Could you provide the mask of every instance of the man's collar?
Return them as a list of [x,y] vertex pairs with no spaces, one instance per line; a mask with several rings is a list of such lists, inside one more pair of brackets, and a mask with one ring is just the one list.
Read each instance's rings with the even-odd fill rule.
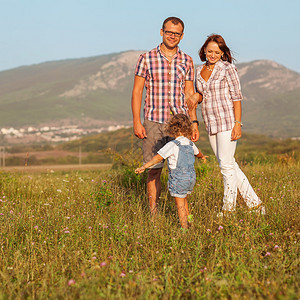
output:
[[[162,56],[163,54],[163,53],[161,49],[161,47],[162,43],[161,43],[157,46],[156,50],[158,54],[159,52]],[[177,47],[177,53],[175,54],[179,55],[181,52],[180,48],[179,47],[178,45]]]

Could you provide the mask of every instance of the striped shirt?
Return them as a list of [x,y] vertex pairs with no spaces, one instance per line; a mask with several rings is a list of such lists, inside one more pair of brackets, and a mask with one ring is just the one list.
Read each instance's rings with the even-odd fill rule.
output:
[[236,68],[233,64],[225,61],[219,60],[216,64],[210,77],[207,82],[202,77],[200,73],[205,64],[197,68],[196,73],[196,90],[203,95],[203,99],[201,107],[203,119],[206,126],[206,129],[210,135],[225,131],[231,130],[234,126],[235,117],[234,116],[233,101],[241,101],[242,97],[240,83]]
[[135,75],[145,78],[146,97],[144,107],[144,118],[159,123],[166,123],[170,118],[172,114],[182,113],[187,114],[188,109],[186,104],[184,91],[185,87],[185,81],[193,81],[194,77],[194,67],[192,58],[184,53],[178,48],[177,52],[170,63],[162,52],[159,46],[146,53],[140,55],[136,66]]

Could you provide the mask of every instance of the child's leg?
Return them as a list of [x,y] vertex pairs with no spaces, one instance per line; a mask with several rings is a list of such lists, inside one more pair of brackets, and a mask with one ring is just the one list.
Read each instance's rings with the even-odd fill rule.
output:
[[187,221],[189,226],[191,223],[193,223],[193,215],[190,214],[189,211],[187,199],[187,196],[185,199],[185,209],[187,213]]
[[189,215],[189,211],[188,206],[187,197],[183,199],[185,199],[185,200],[184,204],[187,215],[188,216]]
[[188,224],[187,220],[188,212],[186,209],[187,204],[187,200],[185,196],[185,198],[182,198],[174,197],[175,199],[178,212],[178,214],[180,222],[182,228],[188,228]]

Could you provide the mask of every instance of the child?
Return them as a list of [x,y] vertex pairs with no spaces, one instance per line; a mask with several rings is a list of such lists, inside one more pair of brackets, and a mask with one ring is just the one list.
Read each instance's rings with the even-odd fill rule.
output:
[[194,166],[195,156],[202,159],[205,163],[207,157],[202,154],[190,139],[192,135],[192,123],[189,118],[189,117],[183,114],[178,114],[173,116],[166,126],[166,130],[169,135],[175,137],[175,140],[169,142],[156,153],[159,153],[148,162],[141,167],[136,169],[135,173],[140,174],[150,167],[160,162],[164,159],[168,159],[169,177],[168,182],[168,186],[170,193],[175,199],[181,227],[185,229],[188,228],[188,217],[192,217],[189,213],[187,201],[187,195],[191,193],[195,184],[196,176]]

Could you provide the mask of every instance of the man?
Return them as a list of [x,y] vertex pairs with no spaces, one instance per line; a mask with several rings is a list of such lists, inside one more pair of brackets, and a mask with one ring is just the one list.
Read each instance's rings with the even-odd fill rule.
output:
[[[158,150],[171,139],[164,132],[164,125],[170,118],[174,114],[180,113],[189,114],[193,124],[193,135],[192,140],[197,141],[199,137],[198,124],[196,112],[196,107],[189,111],[187,107],[186,98],[194,93],[194,87],[193,83],[194,75],[194,68],[192,58],[180,50],[178,46],[183,37],[184,25],[183,21],[175,17],[169,17],[164,21],[160,34],[162,37],[162,43],[150,51],[141,55],[137,63],[133,90],[132,95],[132,105],[134,133],[138,138],[143,139],[143,157],[144,163],[148,162],[156,155]],[[163,165],[163,162],[154,166],[148,171],[147,189],[151,214],[157,214],[157,201],[160,195],[161,189],[161,182],[160,177]],[[146,97],[144,107],[144,125],[141,121],[140,114],[144,85],[146,89]]]

